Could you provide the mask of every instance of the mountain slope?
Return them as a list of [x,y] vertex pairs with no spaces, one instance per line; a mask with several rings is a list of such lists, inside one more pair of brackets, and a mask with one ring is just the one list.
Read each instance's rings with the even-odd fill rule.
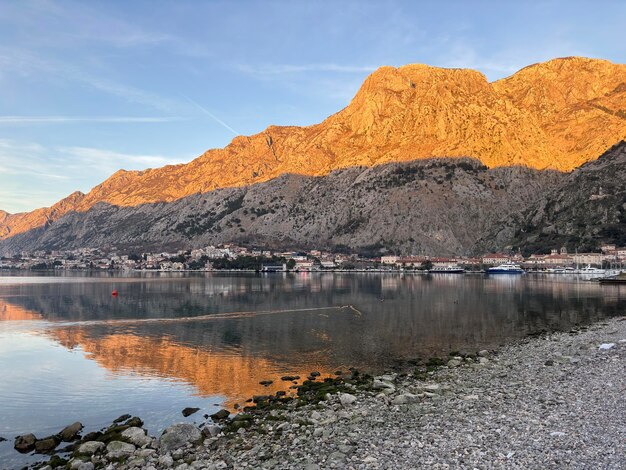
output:
[[371,254],[391,250],[407,253],[467,253],[480,236],[488,232],[501,218],[523,210],[564,177],[557,171],[541,171],[520,167],[490,169],[473,159],[432,159],[367,167],[355,167],[335,171],[324,177],[285,175],[268,182],[239,188],[222,189],[165,203],[155,203],[129,207],[121,207],[102,203],[85,212],[72,212],[46,226],[0,241],[0,253],[9,254],[40,249],[66,249],[84,247],[116,247],[125,251],[157,250],[194,247],[231,242],[282,249],[305,248],[347,248]]
[[604,243],[613,243],[619,246],[626,246],[626,142],[622,141],[607,151],[597,160],[587,163],[564,177],[561,183],[546,193],[524,211],[510,216],[479,242],[479,246],[491,248],[507,245],[519,247],[526,253],[548,250],[554,248],[567,247],[570,252],[596,250]]
[[190,163],[137,172],[120,170],[84,196],[62,201],[55,209],[41,209],[30,214],[11,215],[0,222],[0,236],[5,238],[41,225],[71,210],[84,211],[101,202],[124,206],[176,199],[225,187],[237,187],[270,180],[282,174],[325,175],[334,170],[355,166],[370,166],[396,161],[407,161],[419,158],[473,156],[491,168],[502,166],[521,165],[536,169],[549,168],[568,171],[594,158],[613,143],[626,137],[626,66],[606,61],[573,57],[555,60],[525,68],[508,78],[490,84],[480,72],[463,69],[444,69],[420,65],[408,65],[400,68],[382,67],[369,76],[348,106],[319,124],[306,127],[270,127],[258,134],[248,137],[236,137],[226,148],[210,150]]

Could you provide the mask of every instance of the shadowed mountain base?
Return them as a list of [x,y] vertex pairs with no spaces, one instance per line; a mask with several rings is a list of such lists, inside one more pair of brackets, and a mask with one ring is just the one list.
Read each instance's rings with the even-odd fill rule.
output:
[[246,187],[222,189],[169,202],[127,207],[99,204],[86,212],[73,212],[43,227],[0,241],[0,253],[11,254],[23,251],[84,248],[116,248],[122,251],[167,250],[230,243],[279,249],[312,248],[355,251],[368,255],[387,253],[465,254],[483,250],[519,246],[529,250],[539,250],[566,245],[572,250],[593,248],[603,241],[624,244],[626,202],[626,142],[620,142],[599,158],[570,173],[515,167],[488,168],[473,159],[434,159],[382,165],[370,168],[356,167],[336,171],[324,177],[284,175],[273,180]]

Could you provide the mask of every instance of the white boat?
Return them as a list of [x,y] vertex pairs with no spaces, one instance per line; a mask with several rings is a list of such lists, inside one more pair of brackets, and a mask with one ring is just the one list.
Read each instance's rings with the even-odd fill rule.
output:
[[546,274],[575,274],[576,272],[574,268],[570,267],[565,267],[557,266],[559,267],[551,268],[547,268],[545,271]]
[[448,264],[450,265],[433,267],[433,268],[427,271],[430,273],[449,273],[447,274],[456,273],[463,273],[465,272],[463,268],[457,265],[453,264]]
[[488,274],[521,274],[525,272],[520,265],[512,263],[504,263],[494,267],[489,268],[487,271]]
[[576,271],[577,274],[605,274],[606,270],[604,269],[592,267],[591,265],[587,265],[587,266]]

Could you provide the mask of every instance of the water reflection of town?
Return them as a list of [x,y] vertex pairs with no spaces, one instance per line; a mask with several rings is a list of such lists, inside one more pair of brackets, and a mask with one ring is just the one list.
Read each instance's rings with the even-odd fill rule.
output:
[[[605,288],[593,283],[525,277],[480,277],[376,275],[307,274],[303,275],[203,277],[138,282],[45,284],[4,286],[0,289],[0,320],[46,320],[54,322],[43,333],[69,349],[81,348],[88,357],[110,371],[154,375],[193,384],[201,395],[222,395],[230,398],[230,404],[255,394],[270,392],[286,385],[278,379],[283,374],[305,375],[313,370],[329,373],[348,366],[377,370],[388,367],[397,360],[446,354],[454,350],[474,351],[543,330],[562,329],[608,316],[622,314],[626,305],[626,289],[616,286]],[[171,319],[229,312],[264,312],[198,320],[135,322],[131,319]],[[271,378],[274,382],[268,390],[257,383]],[[109,294],[112,284],[121,293],[117,299]],[[358,311],[326,307],[352,305]]]

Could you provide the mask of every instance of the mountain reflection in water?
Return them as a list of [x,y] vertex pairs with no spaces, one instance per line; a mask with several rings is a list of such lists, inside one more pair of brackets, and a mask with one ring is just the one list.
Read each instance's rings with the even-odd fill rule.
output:
[[[43,319],[55,323],[44,332],[66,347],[79,347],[108,370],[122,369],[182,379],[195,385],[200,393],[216,393],[211,381],[218,377],[223,386],[219,391],[228,395],[242,382],[241,393],[248,393],[253,384],[283,371],[303,373],[318,368],[330,373],[338,367],[353,366],[374,371],[387,367],[395,360],[446,354],[454,350],[474,351],[542,330],[561,329],[620,312],[624,305],[624,295],[620,290],[610,291],[585,281],[543,279],[532,277],[479,277],[358,274],[298,274],[294,275],[222,275],[116,279],[97,282],[38,283],[3,286],[0,290],[0,318]],[[273,314],[238,316],[188,322],[171,321],[181,317],[254,311],[277,312]],[[346,309],[309,311],[310,309],[354,305],[362,315]],[[125,319],[161,319],[165,321],[114,323]],[[110,295],[112,285],[120,292],[116,299]],[[62,322],[77,322],[64,327]]]

